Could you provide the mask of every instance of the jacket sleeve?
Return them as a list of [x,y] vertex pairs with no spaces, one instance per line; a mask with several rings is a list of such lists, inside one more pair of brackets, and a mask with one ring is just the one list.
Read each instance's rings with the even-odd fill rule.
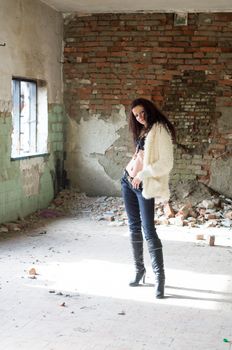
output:
[[172,169],[173,165],[173,145],[172,141],[171,136],[164,126],[161,126],[157,131],[156,135],[157,139],[156,145],[149,145],[149,147],[158,147],[158,159],[152,163],[147,165],[144,169],[137,174],[138,177],[142,180],[149,177],[159,177],[164,175],[168,175]]

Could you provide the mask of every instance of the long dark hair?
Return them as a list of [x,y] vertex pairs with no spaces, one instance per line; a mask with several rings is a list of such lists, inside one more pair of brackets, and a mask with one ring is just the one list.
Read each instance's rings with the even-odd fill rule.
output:
[[129,118],[129,128],[132,133],[134,141],[136,142],[140,136],[141,132],[144,128],[144,126],[137,121],[132,111],[132,109],[136,107],[137,106],[141,106],[144,108],[146,121],[147,123],[147,130],[150,130],[154,123],[158,123],[163,125],[171,135],[173,141],[174,143],[176,138],[174,126],[172,124],[163,113],[158,108],[152,101],[143,98],[139,98],[134,100],[131,104]]

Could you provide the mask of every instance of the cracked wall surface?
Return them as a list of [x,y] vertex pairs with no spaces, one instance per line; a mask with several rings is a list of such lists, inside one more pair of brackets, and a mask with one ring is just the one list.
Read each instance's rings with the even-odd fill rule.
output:
[[79,188],[81,183],[81,190],[91,195],[108,193],[112,195],[119,192],[119,183],[118,178],[122,171],[121,162],[125,155],[126,145],[124,144],[123,131],[127,126],[125,110],[124,106],[118,105],[116,109],[107,119],[103,119],[97,114],[89,115],[89,119],[82,119],[78,122],[69,117],[67,131],[68,138],[66,142],[66,150],[67,158],[65,164],[67,170],[67,174],[72,186]]

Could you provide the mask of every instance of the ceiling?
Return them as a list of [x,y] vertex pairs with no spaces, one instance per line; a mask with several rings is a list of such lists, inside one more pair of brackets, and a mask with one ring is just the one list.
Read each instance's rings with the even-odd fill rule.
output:
[[232,12],[232,0],[161,0],[43,0],[41,1],[60,12],[76,12],[80,14],[103,13],[109,13],[142,12],[213,12]]

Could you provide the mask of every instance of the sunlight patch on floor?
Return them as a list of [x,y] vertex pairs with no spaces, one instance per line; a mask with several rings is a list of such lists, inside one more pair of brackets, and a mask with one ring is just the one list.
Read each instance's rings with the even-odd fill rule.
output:
[[146,284],[133,288],[128,286],[128,282],[134,273],[131,265],[114,263],[106,261],[85,259],[79,262],[67,263],[59,262],[55,262],[48,265],[43,265],[36,268],[39,274],[35,280],[34,287],[53,289],[57,292],[76,293],[128,300],[151,303],[158,302],[167,305],[213,310],[218,308],[218,303],[229,302],[229,295],[231,300],[231,294],[226,293],[227,287],[228,276],[224,275],[220,275],[199,273],[183,270],[167,269],[166,289],[165,293],[167,297],[163,300],[156,300],[154,294],[154,283],[152,270],[147,268],[147,275]]

